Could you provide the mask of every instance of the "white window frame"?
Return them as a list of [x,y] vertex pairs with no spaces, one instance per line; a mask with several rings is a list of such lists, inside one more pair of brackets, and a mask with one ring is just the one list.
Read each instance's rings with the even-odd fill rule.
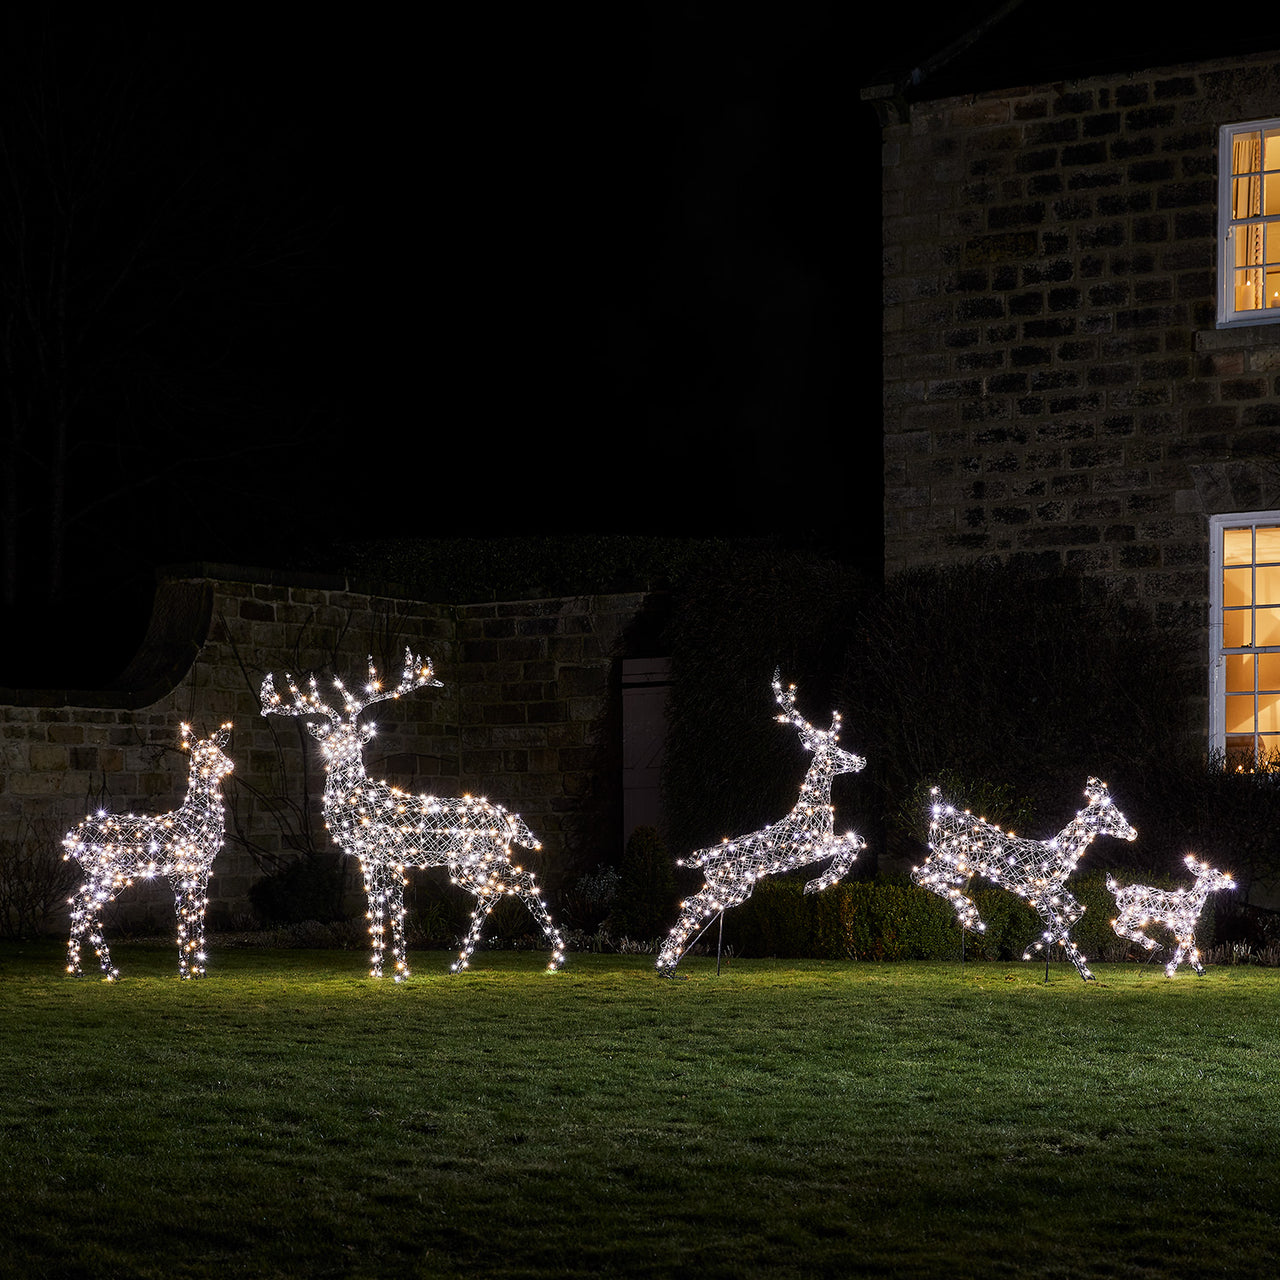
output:
[[1261,310],[1237,310],[1235,306],[1234,275],[1235,267],[1233,249],[1236,234],[1245,227],[1257,227],[1280,242],[1280,214],[1236,220],[1232,218],[1232,166],[1233,140],[1238,133],[1280,129],[1280,117],[1220,126],[1219,132],[1218,153],[1218,302],[1217,327],[1221,328],[1280,323],[1280,306]]
[[1226,759],[1226,669],[1225,658],[1230,654],[1280,653],[1280,645],[1259,647],[1255,645],[1228,649],[1224,648],[1223,580],[1224,576],[1223,533],[1228,529],[1264,527],[1280,527],[1280,510],[1212,515],[1210,520],[1210,593],[1209,646],[1210,670],[1210,747],[1222,760]]

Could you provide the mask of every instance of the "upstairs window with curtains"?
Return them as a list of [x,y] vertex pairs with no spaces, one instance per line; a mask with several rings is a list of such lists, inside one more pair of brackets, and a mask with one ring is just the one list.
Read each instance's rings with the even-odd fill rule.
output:
[[1229,768],[1250,772],[1280,757],[1280,512],[1260,512],[1211,517],[1212,576],[1211,659],[1212,746],[1222,753]]
[[1220,327],[1280,322],[1280,118],[1221,127],[1219,139],[1219,285],[1218,323]]

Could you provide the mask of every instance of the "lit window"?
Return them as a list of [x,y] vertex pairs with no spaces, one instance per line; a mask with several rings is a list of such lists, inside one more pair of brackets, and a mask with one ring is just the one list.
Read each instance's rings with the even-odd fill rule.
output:
[[1219,298],[1218,321],[1220,326],[1280,322],[1280,118],[1221,127],[1219,139]]
[[1280,754],[1280,511],[1211,516],[1212,567],[1211,572],[1212,744],[1230,768],[1249,770]]

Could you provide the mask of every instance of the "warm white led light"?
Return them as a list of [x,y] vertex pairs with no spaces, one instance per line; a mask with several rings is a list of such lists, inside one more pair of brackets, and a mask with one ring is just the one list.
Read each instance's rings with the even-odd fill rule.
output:
[[783,710],[776,720],[798,729],[803,746],[815,756],[802,783],[798,804],[784,819],[752,834],[741,836],[678,860],[677,864],[704,868],[705,887],[681,904],[680,916],[659,953],[657,970],[671,977],[691,937],[699,925],[726,909],[744,902],[751,894],[758,879],[831,858],[829,868],[804,886],[804,893],[820,891],[837,882],[849,869],[866,843],[852,831],[835,836],[831,788],[835,775],[863,770],[866,760],[837,746],[841,719],[835,712],[829,731],[816,730],[795,712],[795,685],[783,690],[777,670],[771,684],[776,701]]
[[361,750],[374,734],[374,725],[358,725],[359,714],[369,706],[424,686],[441,687],[429,664],[406,648],[404,672],[395,689],[383,690],[370,657],[367,684],[361,697],[352,696],[339,678],[332,681],[343,700],[345,716],[321,700],[314,676],[305,694],[286,673],[293,702],[288,705],[275,690],[273,674],[266,677],[260,693],[262,715],[324,716],[327,722],[305,726],[320,743],[326,774],[323,807],[326,828],[345,853],[359,859],[364,879],[372,944],[371,976],[381,977],[389,921],[396,982],[409,976],[404,932],[406,868],[447,866],[452,880],[478,899],[454,973],[467,967],[488,914],[503,895],[519,896],[540,925],[551,946],[550,970],[564,962],[564,942],[540,896],[534,875],[510,863],[512,843],[535,851],[541,847],[520,816],[480,797],[445,798],[410,794],[367,777]]
[[1150,952],[1160,945],[1142,931],[1153,924],[1164,925],[1173,935],[1177,944],[1173,957],[1165,967],[1166,976],[1172,977],[1184,959],[1201,975],[1205,972],[1194,939],[1195,928],[1209,893],[1222,889],[1234,889],[1236,884],[1229,874],[1218,871],[1190,854],[1183,859],[1195,879],[1192,889],[1162,890],[1143,885],[1120,886],[1110,875],[1106,879],[1107,886],[1116,899],[1120,916],[1111,922],[1117,935],[1138,942]]
[[102,909],[137,878],[166,877],[175,896],[179,974],[182,979],[204,977],[204,924],[210,868],[224,840],[225,820],[220,781],[234,766],[223,750],[233,726],[228,722],[208,738],[192,742],[190,726],[182,724],[182,747],[192,752],[187,795],[180,809],[158,816],[113,815],[103,812],[88,817],[63,837],[64,858],[78,860],[88,878],[69,902],[71,919],[67,973],[81,974],[80,950],[86,931],[108,981],[118,979],[103,932]]
[[930,852],[923,865],[912,869],[914,883],[947,899],[957,912],[962,929],[980,931],[986,929],[973,902],[962,891],[972,877],[977,874],[1025,899],[1041,919],[1045,931],[1023,959],[1053,942],[1062,945],[1083,979],[1094,977],[1068,932],[1083,912],[1083,907],[1063,886],[1089,845],[1099,833],[1133,841],[1137,834],[1112,802],[1105,784],[1090,777],[1084,792],[1088,803],[1058,835],[1044,842],[1019,837],[942,801],[937,787],[931,788]]

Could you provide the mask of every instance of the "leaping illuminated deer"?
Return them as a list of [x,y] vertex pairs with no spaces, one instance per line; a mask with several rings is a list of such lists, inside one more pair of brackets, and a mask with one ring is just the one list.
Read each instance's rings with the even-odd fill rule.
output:
[[1173,977],[1184,958],[1203,977],[1204,969],[1194,939],[1195,927],[1210,892],[1237,887],[1232,877],[1189,854],[1183,860],[1194,877],[1193,889],[1162,890],[1138,884],[1121,887],[1110,875],[1106,880],[1107,887],[1116,899],[1119,915],[1111,924],[1118,936],[1137,941],[1149,952],[1159,945],[1142,931],[1152,924],[1164,925],[1173,934],[1177,944],[1173,957],[1165,967],[1166,977]]
[[224,751],[232,726],[228,722],[206,739],[193,741],[190,726],[182,724],[182,747],[191,753],[187,795],[179,809],[157,816],[117,815],[99,811],[75,827],[63,837],[64,860],[78,860],[88,877],[70,901],[71,924],[68,945],[67,973],[81,974],[80,949],[86,932],[108,981],[118,979],[103,932],[103,907],[139,878],[166,877],[175,896],[179,976],[184,979],[204,977],[204,926],[207,884],[212,864],[224,841],[225,822],[220,782],[234,767]]
[[975,873],[1025,899],[1045,925],[1040,939],[1023,956],[1024,961],[1047,944],[1060,943],[1084,980],[1094,978],[1068,931],[1085,909],[1063,886],[1092,840],[1101,833],[1133,841],[1137,834],[1111,800],[1106,785],[1091,776],[1084,793],[1088,803],[1058,835],[1044,842],[1015,837],[967,811],[962,812],[943,801],[937,787],[932,788],[929,855],[921,866],[912,869],[911,875],[916,884],[950,900],[964,930],[985,930],[975,905],[962,890]]
[[839,712],[833,712],[830,730],[816,729],[795,712],[796,686],[783,690],[777,669],[771,682],[775,699],[782,711],[775,719],[798,729],[803,747],[814,756],[803,782],[798,803],[784,819],[758,831],[697,852],[677,861],[679,865],[705,868],[705,886],[681,904],[680,916],[661,949],[656,968],[667,976],[673,975],[688,941],[700,924],[726,909],[744,902],[751,894],[758,879],[830,858],[828,869],[804,886],[805,894],[826,889],[846,874],[866,843],[852,831],[835,836],[831,788],[835,775],[863,770],[866,760],[837,746],[841,722]]
[[320,743],[326,774],[323,807],[326,828],[344,852],[360,860],[368,904],[369,931],[372,943],[371,976],[381,977],[389,918],[396,982],[409,977],[404,933],[406,868],[447,866],[452,880],[477,898],[463,948],[451,971],[466,969],[488,914],[503,895],[518,895],[538,921],[551,946],[550,969],[558,968],[564,961],[564,943],[538,891],[534,875],[510,863],[512,843],[535,851],[541,847],[520,816],[480,797],[445,798],[410,794],[367,777],[361,751],[376,731],[372,724],[358,725],[358,717],[367,707],[425,686],[440,687],[431,666],[406,648],[403,674],[394,689],[383,689],[370,657],[367,684],[361,696],[352,695],[340,679],[332,681],[344,701],[342,714],[321,700],[314,675],[305,694],[286,673],[292,703],[285,703],[274,687],[274,676],[268,673],[260,693],[262,715],[325,716],[325,722],[305,725]]

